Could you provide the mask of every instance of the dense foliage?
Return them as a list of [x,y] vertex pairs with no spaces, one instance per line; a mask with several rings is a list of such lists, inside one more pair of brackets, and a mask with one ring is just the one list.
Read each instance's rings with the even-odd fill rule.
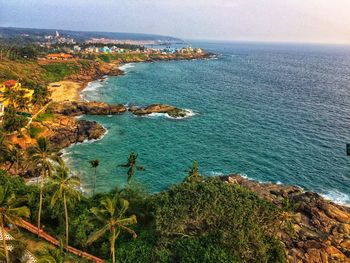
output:
[[[92,244],[87,245],[87,240],[100,227],[93,219],[92,207],[99,207],[103,199],[113,198],[117,195],[124,199],[129,201],[130,206],[125,215],[127,217],[135,214],[138,222],[136,226],[129,226],[139,235],[135,240],[127,233],[121,232],[116,243],[116,256],[124,262],[285,262],[285,257],[281,243],[273,237],[277,227],[280,212],[277,207],[259,198],[252,192],[237,185],[231,185],[224,183],[217,177],[195,182],[184,182],[158,194],[149,195],[140,186],[132,185],[123,190],[114,190],[109,193],[97,194],[92,197],[82,197],[81,202],[68,204],[70,211],[70,225],[69,232],[71,245],[106,259],[110,258],[110,242],[109,235],[103,235]],[[64,220],[62,213],[62,205],[51,208],[50,203],[51,192],[45,191],[42,218],[42,223],[46,231],[60,238],[64,238],[65,233]],[[9,183],[11,188],[16,190],[18,194],[33,196],[29,200],[28,205],[31,211],[31,220],[35,224],[37,213],[37,194],[39,190],[36,186],[27,186],[18,178],[12,178],[2,175],[0,179],[1,183]]]
[[12,107],[8,107],[7,109],[6,107],[5,113],[3,117],[3,125],[2,123],[3,128],[6,132],[11,133],[15,131],[17,131],[24,127],[28,122],[28,118],[27,118],[24,116],[17,114],[16,109],[15,109]]

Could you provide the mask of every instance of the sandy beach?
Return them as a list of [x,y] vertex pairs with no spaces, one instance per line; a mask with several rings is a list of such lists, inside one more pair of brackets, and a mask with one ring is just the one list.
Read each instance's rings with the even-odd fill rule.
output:
[[81,83],[73,81],[64,80],[66,81],[62,81],[51,83],[50,83],[48,87],[51,92],[51,98],[54,102],[71,101],[76,101],[81,99],[80,96],[80,91],[84,89],[85,85]]

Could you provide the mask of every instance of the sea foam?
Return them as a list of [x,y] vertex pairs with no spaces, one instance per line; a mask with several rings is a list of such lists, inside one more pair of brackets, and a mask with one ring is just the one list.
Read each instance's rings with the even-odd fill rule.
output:
[[348,195],[337,190],[329,190],[329,191],[323,194],[321,194],[322,197],[333,202],[337,204],[342,205],[350,206],[350,198]]
[[128,69],[136,67],[135,66],[135,64],[133,63],[129,63],[125,64],[119,67],[119,69],[124,71]]
[[85,88],[81,91],[80,96],[82,99],[88,102],[90,101],[89,98],[92,97],[98,97],[99,93],[98,92],[101,87],[103,87],[103,84],[99,81],[91,81],[93,82],[89,82]]
[[186,112],[186,116],[184,117],[174,117],[170,116],[166,113],[153,113],[142,116],[140,117],[153,118],[159,118],[159,117],[171,119],[175,120],[179,120],[189,118],[195,116],[197,113],[189,109],[184,109]]

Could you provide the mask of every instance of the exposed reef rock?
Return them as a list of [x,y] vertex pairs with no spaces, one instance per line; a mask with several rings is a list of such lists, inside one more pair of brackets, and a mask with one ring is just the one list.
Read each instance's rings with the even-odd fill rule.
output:
[[60,115],[57,115],[54,121],[45,121],[42,125],[47,127],[46,136],[55,148],[60,149],[70,146],[70,145],[78,142],[82,142],[86,140],[98,139],[105,134],[106,131],[104,127],[94,121],[81,120],[77,120],[73,118]]
[[187,116],[188,112],[187,110],[177,108],[173,106],[160,104],[153,104],[144,108],[132,107],[129,109],[133,114],[137,116],[141,116],[148,115],[154,113],[164,113],[169,115],[170,117],[175,118],[182,118]]
[[223,178],[223,180],[231,184],[238,184],[251,190],[261,197],[273,203],[282,208],[289,204],[290,209],[282,214],[290,227],[283,232],[279,234],[281,239],[285,246],[288,262],[308,262],[319,262],[323,263],[328,262],[350,262],[350,208],[338,205],[326,200],[318,194],[310,192],[304,192],[301,188],[293,186],[287,186],[272,184],[262,184],[254,181],[248,180],[238,175],[231,175]]
[[50,108],[51,113],[73,116],[77,116],[85,114],[92,115],[109,115],[120,114],[126,112],[127,110],[125,106],[121,104],[116,105],[112,105],[102,102],[65,102],[58,104],[53,104]]

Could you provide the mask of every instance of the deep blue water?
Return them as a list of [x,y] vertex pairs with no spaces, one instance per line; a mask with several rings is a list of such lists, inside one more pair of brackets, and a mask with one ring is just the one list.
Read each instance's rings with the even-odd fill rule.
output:
[[86,99],[118,103],[144,105],[155,103],[169,104],[192,110],[195,116],[181,120],[173,120],[163,116],[135,117],[128,113],[120,116],[85,116],[84,118],[98,121],[108,129],[108,134],[100,141],[75,145],[67,150],[70,165],[74,171],[79,173],[87,190],[91,189],[92,180],[88,160],[99,158],[101,163],[98,172],[98,191],[104,191],[126,182],[126,171],[116,166],[126,161],[129,152],[136,151],[139,155],[139,163],[145,166],[146,171],[137,173],[135,179],[143,184],[151,191],[158,191],[182,180],[193,160],[197,160],[202,174],[209,175],[240,173],[256,180],[292,184],[327,195],[340,202],[350,203],[350,157],[346,157],[345,144],[350,142],[350,48],[341,46],[326,46],[226,43],[195,43],[219,55],[216,59],[131,64],[124,66],[126,76],[110,77],[106,81],[91,83],[84,93]]

